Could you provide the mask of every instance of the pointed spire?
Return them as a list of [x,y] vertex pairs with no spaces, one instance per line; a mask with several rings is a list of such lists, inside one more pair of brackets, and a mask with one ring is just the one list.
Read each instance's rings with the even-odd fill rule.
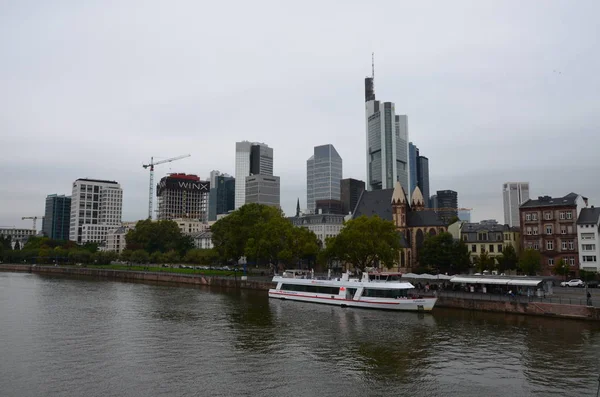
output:
[[406,195],[399,181],[397,181],[394,188],[392,199],[392,204],[402,204],[406,203]]
[[296,217],[299,217],[300,215],[300,210],[299,197],[297,201],[296,213]]
[[413,192],[411,199],[411,207],[424,207],[424,198],[421,191],[419,187],[417,186]]

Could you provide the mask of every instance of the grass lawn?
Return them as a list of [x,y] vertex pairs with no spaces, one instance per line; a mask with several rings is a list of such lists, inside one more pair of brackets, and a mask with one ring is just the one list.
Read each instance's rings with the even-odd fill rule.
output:
[[189,269],[185,268],[169,268],[152,265],[148,266],[130,265],[132,266],[116,264],[112,264],[110,265],[88,265],[89,268],[98,268],[119,270],[132,271],[144,271],[155,272],[174,273],[193,274],[211,276],[229,276],[233,277],[236,272],[238,276],[244,275],[241,271],[235,272],[234,271],[212,270]]

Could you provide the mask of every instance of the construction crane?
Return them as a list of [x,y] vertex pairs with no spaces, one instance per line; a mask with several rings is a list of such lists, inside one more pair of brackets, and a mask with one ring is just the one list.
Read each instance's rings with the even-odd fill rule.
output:
[[144,169],[150,168],[149,196],[149,200],[148,219],[152,219],[153,202],[154,166],[175,161],[192,156],[191,154],[183,155],[155,162],[152,156],[150,163],[142,165]]
[[33,230],[37,231],[36,225],[37,223],[37,219],[44,219],[44,216],[32,216],[28,217],[22,217],[22,220],[30,219],[33,220]]

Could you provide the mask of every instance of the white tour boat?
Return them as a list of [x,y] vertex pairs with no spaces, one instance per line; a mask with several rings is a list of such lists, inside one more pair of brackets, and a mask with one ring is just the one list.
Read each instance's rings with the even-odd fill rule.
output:
[[348,307],[354,307],[393,310],[420,311],[431,311],[437,301],[436,297],[409,296],[409,290],[416,288],[410,283],[401,281],[401,273],[372,273],[364,272],[361,279],[350,277],[349,271],[338,278],[315,279],[312,273],[299,270],[286,270],[282,276],[274,276],[272,281],[278,285],[274,288],[269,290],[269,297],[278,299],[320,303]]

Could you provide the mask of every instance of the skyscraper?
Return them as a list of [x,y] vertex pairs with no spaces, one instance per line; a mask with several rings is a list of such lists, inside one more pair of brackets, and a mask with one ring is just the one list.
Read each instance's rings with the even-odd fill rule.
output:
[[170,220],[179,218],[199,220],[205,223],[208,219],[208,197],[210,189],[210,181],[201,181],[197,175],[190,175],[183,173],[173,173],[161,179],[157,187],[158,207],[158,220]]
[[365,182],[363,181],[350,178],[341,180],[341,194],[342,210],[344,214],[348,214],[352,212],[355,208],[359,200],[360,196],[365,189]]
[[443,209],[440,211],[438,211],[439,217],[449,221],[452,217],[458,216],[458,195],[456,191],[450,190],[442,190],[436,192],[437,200],[437,208]]
[[[419,156],[419,148],[411,142],[409,144],[409,179],[410,189],[408,194],[411,196],[415,189],[418,185],[417,166],[417,160]],[[425,194],[424,192],[421,193]]]
[[418,174],[417,186],[419,186],[424,198],[424,204],[426,208],[430,208],[429,195],[430,188],[429,185],[429,165],[428,158],[424,156],[418,156],[417,161],[417,176]]
[[504,223],[509,225],[512,227],[520,227],[519,209],[520,205],[529,199],[529,182],[507,182],[503,184],[504,221]]
[[366,135],[367,147],[366,153],[367,159],[367,190],[387,189],[394,188],[395,182],[399,181],[405,191],[409,191],[409,165],[408,124],[406,115],[396,115],[394,102],[380,102],[375,99],[374,84],[374,77],[366,77],[365,82]]
[[73,183],[73,187],[71,199],[71,214],[69,236],[69,240],[82,244],[89,242],[101,243],[105,242],[107,230],[120,226],[122,213],[122,190],[119,184],[114,181],[89,179],[88,178],[78,179]]
[[245,184],[246,191],[245,198],[247,203],[255,203],[273,206],[280,208],[280,180],[279,176],[263,175],[255,175],[247,176]]
[[52,194],[47,196],[46,200],[45,211],[42,227],[42,233],[51,239],[62,240],[69,240],[70,215],[71,213],[71,197],[69,196]]
[[265,143],[243,141],[241,142],[236,142],[235,186],[235,209],[237,209],[245,204],[246,200],[246,177],[252,175],[262,175],[273,176],[273,149],[268,147]]
[[342,160],[332,144],[328,144],[314,147],[314,154],[307,161],[307,209],[314,212],[316,208],[316,201],[321,200],[340,200],[340,184],[342,177]]

